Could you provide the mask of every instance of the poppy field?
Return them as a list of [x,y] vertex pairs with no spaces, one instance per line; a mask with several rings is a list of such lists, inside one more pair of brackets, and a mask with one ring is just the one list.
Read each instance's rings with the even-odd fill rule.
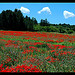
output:
[[20,31],[0,31],[0,72],[75,72],[75,35],[69,34],[63,34],[47,32],[36,32]]

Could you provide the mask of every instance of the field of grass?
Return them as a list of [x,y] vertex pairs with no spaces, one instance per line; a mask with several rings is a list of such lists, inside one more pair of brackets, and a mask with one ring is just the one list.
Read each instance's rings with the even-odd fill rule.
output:
[[75,34],[61,34],[57,33],[43,32],[32,32],[24,31],[26,32],[20,31],[0,31],[0,72],[75,72]]

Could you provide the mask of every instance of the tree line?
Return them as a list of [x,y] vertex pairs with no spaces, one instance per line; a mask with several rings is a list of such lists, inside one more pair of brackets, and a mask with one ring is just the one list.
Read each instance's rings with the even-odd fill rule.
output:
[[28,17],[27,15],[24,17],[21,11],[17,9],[13,10],[15,11],[9,10],[5,10],[7,11],[3,10],[0,14],[0,30],[8,30],[23,31],[41,31],[52,32],[67,33],[71,33],[75,32],[75,25],[65,24],[66,23],[62,24],[61,23],[59,24],[52,24],[47,21],[47,19],[43,20],[42,18],[39,24],[36,19],[37,18],[31,17],[33,18]]

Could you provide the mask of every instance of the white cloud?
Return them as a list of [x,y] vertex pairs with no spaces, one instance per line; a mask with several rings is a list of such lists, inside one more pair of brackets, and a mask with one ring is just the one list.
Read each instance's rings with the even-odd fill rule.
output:
[[39,14],[42,12],[47,11],[50,15],[51,13],[51,12],[49,8],[50,7],[44,7],[42,10],[38,11],[38,15]]
[[70,17],[75,17],[75,14],[71,12],[69,12],[65,10],[63,13],[63,14],[65,18],[66,19]]
[[31,11],[27,8],[22,7],[18,10],[21,10],[21,12],[29,14],[30,12]]

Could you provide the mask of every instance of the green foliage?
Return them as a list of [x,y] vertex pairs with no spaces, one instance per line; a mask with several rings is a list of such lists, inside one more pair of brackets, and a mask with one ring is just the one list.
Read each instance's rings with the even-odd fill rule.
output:
[[59,30],[54,26],[50,26],[49,28],[51,29],[48,31],[53,32],[59,32]]
[[44,19],[41,19],[40,26],[50,26],[49,21],[48,23],[47,19],[43,20]]
[[59,26],[59,32],[62,33],[67,33],[63,26]]
[[42,44],[41,47],[45,47],[44,48],[49,46],[46,44]]
[[26,16],[27,17],[24,17],[20,10],[16,9],[14,11],[8,10],[4,11],[4,9],[0,15],[0,27],[1,31],[2,29],[6,30],[10,30],[23,31],[27,30],[32,31],[33,31],[33,25],[37,24],[37,20],[33,17],[31,20],[30,17]]
[[73,33],[73,30],[68,30],[69,35],[70,34]]
[[41,31],[41,27],[38,23],[38,25],[34,25],[34,27],[33,27],[35,31]]
[[37,44],[38,45],[34,46],[40,48],[42,46]]
[[13,30],[20,31],[40,31],[44,32],[42,31],[47,32],[53,32],[66,33],[70,34],[74,32],[75,32],[75,25],[65,24],[66,23],[60,24],[62,23],[56,24],[51,24],[46,20],[48,19],[43,20],[42,18],[39,24],[36,19],[37,18],[32,17],[32,19],[26,15],[25,18],[23,15],[21,11],[17,9],[13,10],[15,11],[9,10],[5,10],[7,11],[3,10],[1,14],[0,12],[0,30],[11,30],[15,31]]

